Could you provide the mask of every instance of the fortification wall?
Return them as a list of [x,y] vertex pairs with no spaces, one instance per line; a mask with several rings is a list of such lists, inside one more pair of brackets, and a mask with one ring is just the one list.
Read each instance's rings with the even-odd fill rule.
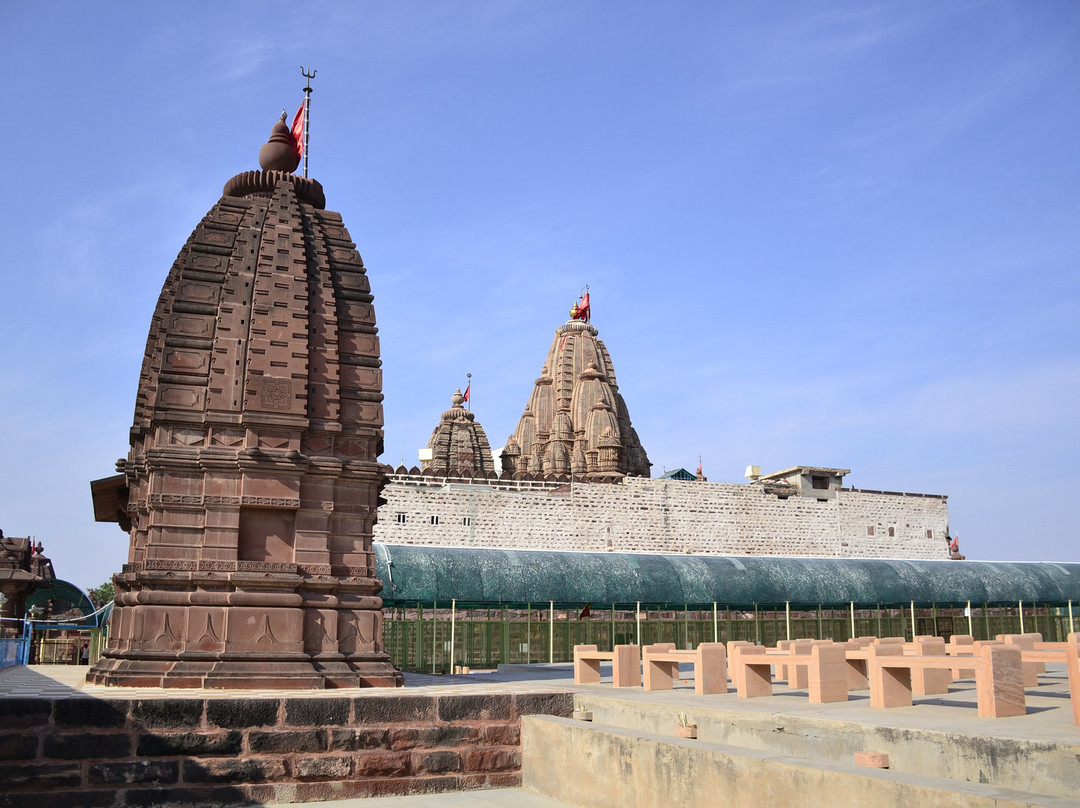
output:
[[549,550],[755,555],[941,559],[949,557],[945,541],[948,517],[946,497],[844,489],[820,492],[822,499],[794,495],[782,500],[761,486],[632,478],[616,483],[573,483],[486,480],[466,481],[394,474],[384,491],[373,541],[384,543]]

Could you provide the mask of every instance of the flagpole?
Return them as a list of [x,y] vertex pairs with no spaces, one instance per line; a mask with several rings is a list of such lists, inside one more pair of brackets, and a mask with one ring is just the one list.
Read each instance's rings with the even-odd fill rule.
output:
[[467,375],[467,388],[466,388],[469,393],[469,397],[467,401],[468,409],[471,412],[471,401],[472,397],[471,390],[471,379],[472,375],[470,371]]
[[317,70],[313,69],[310,75],[307,73],[305,68],[301,65],[302,74],[307,80],[304,90],[305,95],[304,108],[305,112],[304,117],[304,127],[303,172],[304,178],[308,178],[309,130],[310,120],[310,101],[312,90],[309,81],[315,77]]

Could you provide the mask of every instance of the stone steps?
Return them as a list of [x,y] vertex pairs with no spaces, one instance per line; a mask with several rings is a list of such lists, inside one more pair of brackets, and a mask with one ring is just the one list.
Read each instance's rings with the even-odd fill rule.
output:
[[[949,694],[897,712],[855,706],[867,698],[815,710],[797,690],[767,699],[742,700],[733,695],[687,698],[672,702],[619,696],[613,689],[599,687],[579,692],[574,700],[579,709],[593,712],[594,723],[673,738],[679,710],[698,727],[699,740],[840,765],[853,763],[855,752],[870,751],[888,754],[891,770],[963,782],[988,783],[1015,790],[1067,797],[1080,796],[1080,730],[1035,723],[1044,717],[1036,714],[1007,719],[951,718],[955,713],[964,716],[975,710],[946,706],[946,702],[973,701],[974,684],[968,682],[952,684]],[[1068,699],[1053,699],[1064,704],[1058,709],[1068,713]],[[909,720],[915,711],[921,716],[919,721]],[[939,712],[944,718],[932,724]],[[1052,694],[1040,697],[1049,703]]]
[[[1055,808],[1078,805],[1074,796],[1044,794],[900,769],[875,769],[837,760],[838,754],[802,756],[790,753],[791,746],[814,752],[832,748],[840,737],[839,729],[820,733],[815,744],[808,732],[800,742],[770,750],[713,741],[710,736],[723,734],[697,714],[700,740],[675,739],[673,710],[666,708],[664,732],[598,723],[605,714],[599,699],[588,698],[586,708],[593,710],[594,722],[543,716],[527,717],[522,720],[523,783],[528,790],[585,808],[645,808],[658,805],[687,806],[709,805],[740,806],[803,806],[813,808],[865,805],[877,808],[943,808],[1010,808],[1024,806]],[[653,725],[659,718],[645,710],[639,723]]]

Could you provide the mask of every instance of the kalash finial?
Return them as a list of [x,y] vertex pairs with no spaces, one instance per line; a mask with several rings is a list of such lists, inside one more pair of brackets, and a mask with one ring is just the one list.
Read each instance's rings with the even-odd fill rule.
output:
[[280,118],[274,125],[268,141],[260,148],[259,155],[260,167],[264,170],[294,173],[300,162],[300,156],[296,149],[295,141],[289,127],[286,123],[287,113],[283,110]]
[[580,320],[587,323],[591,321],[591,307],[589,295],[589,288],[587,284],[579,301],[575,301],[570,311],[571,320]]

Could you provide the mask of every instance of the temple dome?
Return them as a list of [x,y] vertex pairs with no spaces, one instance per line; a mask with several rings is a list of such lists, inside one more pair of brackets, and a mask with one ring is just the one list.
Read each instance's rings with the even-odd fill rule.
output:
[[506,443],[515,450],[503,453],[503,470],[519,476],[526,473],[584,474],[610,477],[627,476],[649,476],[651,464],[631,423],[626,405],[619,391],[610,356],[594,325],[579,319],[572,319],[557,329],[543,366],[517,427]]
[[424,461],[422,470],[440,474],[467,477],[486,477],[494,474],[494,463],[489,443],[481,424],[475,420],[474,414],[463,407],[464,398],[459,388],[451,398],[452,407],[443,412],[439,423],[435,428],[427,445],[431,452],[431,459]]

